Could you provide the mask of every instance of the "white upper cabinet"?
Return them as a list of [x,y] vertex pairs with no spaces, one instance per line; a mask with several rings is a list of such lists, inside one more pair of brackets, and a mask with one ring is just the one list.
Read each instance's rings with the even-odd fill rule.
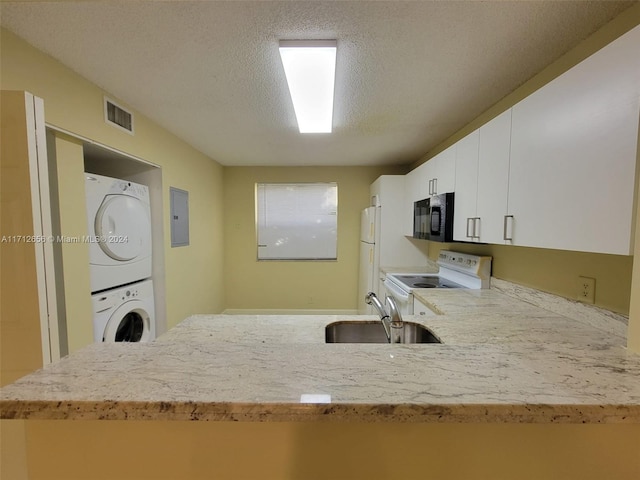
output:
[[456,154],[456,145],[453,145],[432,158],[424,164],[426,171],[426,194],[423,198],[434,195],[443,193],[454,192],[455,188]]
[[511,121],[511,110],[507,110],[458,142],[456,146],[456,172],[454,220],[454,240],[472,242],[495,243],[505,243],[504,223],[507,212],[507,202],[509,175],[509,160]]
[[475,240],[485,243],[507,243],[508,234],[505,230],[507,222],[507,204],[509,188],[509,173],[512,111],[509,109],[482,126],[479,130],[477,204],[475,228],[476,234]]
[[414,201],[425,199],[429,196],[428,189],[428,162],[421,165],[414,170],[415,174],[415,177],[413,181],[413,187],[412,192]]
[[508,204],[509,215],[513,216],[513,244],[527,246],[629,255],[632,250],[631,233],[640,102],[640,26],[632,30],[571,69],[513,107]]
[[410,172],[405,177],[404,207],[403,218],[403,234],[409,236],[413,236],[414,202],[424,199],[436,194],[442,193],[453,192],[455,188],[455,156],[456,148],[455,144],[429,160]]
[[456,145],[455,176],[454,227],[453,240],[462,241],[474,241],[479,235],[478,229],[477,208],[478,182],[478,159],[479,131],[477,130],[462,139]]
[[426,178],[425,173],[425,164],[422,165],[405,175],[404,201],[403,206],[403,234],[407,236],[413,236],[414,206],[414,202],[423,198],[425,198],[425,183]]
[[455,191],[454,224],[454,240],[626,255],[633,253],[632,234],[640,107],[640,30],[638,26],[583,61],[427,162],[407,176],[407,196],[411,198],[411,206],[407,205],[407,233],[412,226],[413,201],[436,194]]

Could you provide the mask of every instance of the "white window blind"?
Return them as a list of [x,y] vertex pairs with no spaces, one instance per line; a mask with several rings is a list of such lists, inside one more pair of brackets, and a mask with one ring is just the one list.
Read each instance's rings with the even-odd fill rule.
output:
[[281,184],[258,184],[256,192],[257,196],[257,220],[258,260],[337,260],[337,206],[338,200],[336,183],[315,183]]

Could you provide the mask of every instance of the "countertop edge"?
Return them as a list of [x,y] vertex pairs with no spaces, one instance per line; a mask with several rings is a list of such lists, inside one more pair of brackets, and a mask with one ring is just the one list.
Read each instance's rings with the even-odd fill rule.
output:
[[347,421],[369,423],[524,423],[551,424],[640,424],[640,405],[512,404],[366,404],[356,403],[322,404],[284,403],[252,403],[173,401],[169,402],[87,401],[29,401],[1,400],[0,405],[0,418],[4,420],[97,420],[188,421],[314,422]]

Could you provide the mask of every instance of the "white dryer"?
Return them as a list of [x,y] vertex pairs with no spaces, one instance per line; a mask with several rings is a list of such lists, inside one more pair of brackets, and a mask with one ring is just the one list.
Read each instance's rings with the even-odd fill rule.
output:
[[153,284],[151,280],[146,280],[141,282],[92,295],[94,339],[97,342],[148,342],[153,340],[156,336]]
[[89,239],[91,292],[100,291],[151,277],[152,261],[152,247],[149,193],[147,186],[123,180],[93,174],[85,172],[85,183]]

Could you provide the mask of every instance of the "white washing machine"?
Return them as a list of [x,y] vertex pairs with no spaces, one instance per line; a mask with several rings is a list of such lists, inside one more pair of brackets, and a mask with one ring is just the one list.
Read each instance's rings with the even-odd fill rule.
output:
[[156,336],[153,284],[151,280],[146,280],[141,282],[102,292],[92,295],[94,339],[97,342],[148,342],[153,340]]
[[124,180],[87,173],[85,173],[85,182],[89,239],[91,292],[96,292],[151,277],[152,261],[152,247],[149,187]]

